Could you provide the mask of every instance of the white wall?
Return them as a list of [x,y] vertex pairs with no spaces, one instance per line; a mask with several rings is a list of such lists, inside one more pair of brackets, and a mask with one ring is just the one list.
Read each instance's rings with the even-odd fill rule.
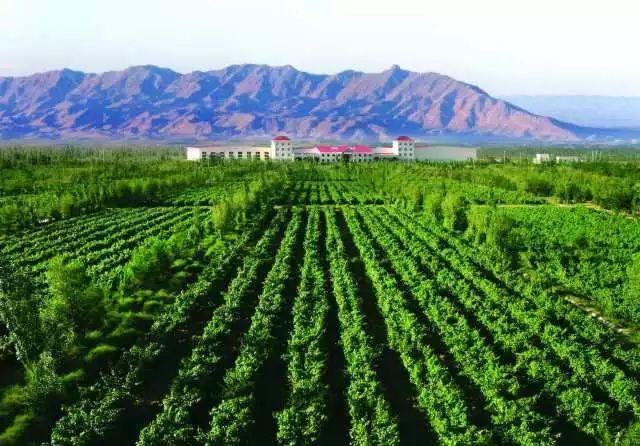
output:
[[195,147],[186,147],[186,152],[187,160],[193,160],[191,161],[200,160],[201,158],[201,151],[199,148]]
[[415,160],[415,141],[412,140],[408,141],[404,141],[393,140],[392,147],[396,155],[399,159],[404,160]]
[[293,145],[291,141],[271,140],[271,147],[270,151],[271,159],[288,160],[293,160],[294,158]]
[[419,148],[415,149],[415,160],[450,161],[464,161],[478,158],[477,157],[477,149],[475,148],[441,146],[433,146],[426,148]]

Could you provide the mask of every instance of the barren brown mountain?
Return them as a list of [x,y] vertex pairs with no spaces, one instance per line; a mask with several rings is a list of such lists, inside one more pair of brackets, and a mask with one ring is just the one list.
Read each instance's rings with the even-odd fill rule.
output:
[[333,75],[319,75],[302,72],[290,66],[234,65],[220,70],[183,74],[154,66],[143,66],[99,74],[89,74],[68,70],[55,71],[23,77],[0,78],[0,138],[158,138],[215,139],[244,137],[259,138],[282,132],[298,138],[386,139],[393,135],[404,134],[420,137],[436,134],[487,135],[509,137],[526,137],[550,140],[577,140],[580,128],[550,118],[534,115],[507,102],[493,98],[481,89],[440,74],[410,72],[395,66],[380,73],[346,71]]

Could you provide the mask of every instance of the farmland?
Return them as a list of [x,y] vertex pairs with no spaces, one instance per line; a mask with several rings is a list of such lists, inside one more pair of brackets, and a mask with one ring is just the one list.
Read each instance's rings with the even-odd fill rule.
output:
[[561,166],[470,164],[377,163],[368,165],[252,162],[186,163],[161,150],[69,151],[24,149],[0,157],[0,255],[0,445],[127,445],[254,444],[637,445],[640,431],[640,224],[638,217],[640,175],[632,161]]

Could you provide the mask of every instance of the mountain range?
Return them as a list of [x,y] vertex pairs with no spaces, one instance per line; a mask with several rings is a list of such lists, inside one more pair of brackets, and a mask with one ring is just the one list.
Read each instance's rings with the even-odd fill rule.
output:
[[65,69],[21,77],[0,77],[0,138],[71,139],[144,139],[199,140],[247,138],[265,138],[278,133],[305,139],[385,140],[401,133],[421,138],[437,135],[458,135],[474,137],[522,138],[551,141],[575,141],[601,135],[599,130],[575,125],[529,112],[504,100],[494,98],[480,88],[437,73],[420,73],[404,70],[395,65],[381,73],[366,73],[350,70],[331,75],[310,74],[288,66],[273,67],[265,65],[242,64],[211,71],[198,71],[182,74],[166,68],[149,65],[96,74]]

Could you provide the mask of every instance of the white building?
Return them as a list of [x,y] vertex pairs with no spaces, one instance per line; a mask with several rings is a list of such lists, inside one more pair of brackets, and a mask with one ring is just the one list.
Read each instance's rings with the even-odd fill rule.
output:
[[536,164],[541,164],[546,162],[550,162],[551,160],[550,154],[546,153],[537,153],[533,159],[533,163]]
[[556,156],[556,162],[559,163],[568,163],[579,162],[581,161],[580,157],[576,156]]
[[304,148],[294,148],[291,139],[284,135],[280,135],[273,138],[269,147],[255,146],[209,145],[190,146],[186,147],[187,160],[227,159],[260,160],[302,160],[309,159],[321,162],[335,162],[340,160],[358,162],[365,162],[384,159],[407,161],[418,160],[434,160],[447,161],[476,159],[478,151],[474,148],[454,147],[416,146],[415,142],[407,136],[399,136],[393,141],[391,146],[371,147],[362,145],[316,146]]
[[444,162],[451,161],[469,161],[477,159],[477,148],[469,147],[439,146],[418,145],[415,148],[415,159],[421,161],[440,161]]
[[400,160],[406,161],[415,159],[415,143],[412,139],[407,136],[400,136],[395,139],[392,144],[393,151]]
[[204,145],[200,146],[190,146],[186,147],[187,160],[192,160],[196,161],[200,160],[217,159],[267,160],[271,158],[271,150],[269,147],[247,146],[217,145]]
[[271,159],[278,160],[294,160],[294,151],[292,141],[286,136],[281,135],[273,138],[271,142],[270,150],[271,154]]

